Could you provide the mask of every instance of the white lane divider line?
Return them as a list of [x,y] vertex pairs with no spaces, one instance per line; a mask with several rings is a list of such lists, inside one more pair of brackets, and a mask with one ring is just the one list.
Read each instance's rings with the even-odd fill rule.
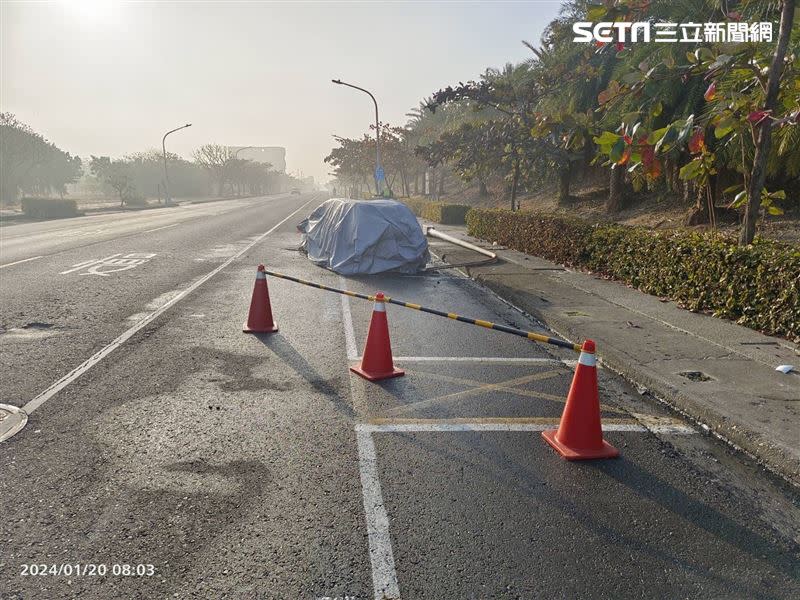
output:
[[364,507],[366,517],[374,594],[375,600],[400,599],[399,590],[389,530],[389,522],[383,500],[378,474],[376,452],[370,431],[356,428],[359,457],[359,465]]
[[172,224],[152,229],[146,230],[142,233],[148,233],[157,231],[162,230],[168,228],[174,227],[181,224],[182,223],[174,223]]
[[174,305],[194,291],[245,253],[257,243],[270,234],[313,201],[313,199],[305,203],[292,213],[220,265],[177,294],[157,309],[145,316],[129,329],[88,359],[46,389],[21,408],[29,415],[48,400],[105,358],[140,330]]
[[0,265],[0,269],[8,267],[15,265],[24,263],[42,258],[44,256],[37,256],[29,258],[20,260],[13,262]]
[[[349,297],[345,295],[341,295],[342,309],[342,319],[346,344],[347,357],[349,361],[354,361],[359,360],[357,345],[353,326],[351,309],[350,304]],[[344,278],[340,276],[339,281],[340,288],[346,289],[346,282]]]
[[[365,434],[380,433],[437,432],[537,432],[552,429],[555,424],[541,423],[500,423],[496,422],[452,423],[437,423],[421,422],[419,423],[397,423],[375,424],[364,423],[356,425],[356,432]],[[651,428],[644,425],[631,423],[607,423],[602,425],[602,430],[608,432],[626,432],[641,433],[650,431],[654,433],[684,435],[695,434],[696,430],[689,426],[676,423],[658,425]]]
[[430,356],[394,356],[393,361],[416,362],[458,362],[511,363],[534,364],[538,363],[549,364],[562,364],[565,362],[560,359],[539,357],[476,357]]

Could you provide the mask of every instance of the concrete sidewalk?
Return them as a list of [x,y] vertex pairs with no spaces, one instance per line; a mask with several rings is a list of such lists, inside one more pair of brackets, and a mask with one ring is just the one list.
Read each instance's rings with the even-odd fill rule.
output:
[[[800,347],[786,340],[767,336],[728,321],[688,311],[617,282],[609,281],[535,257],[511,250],[494,248],[500,259],[496,264],[463,269],[471,276],[520,309],[536,317],[560,335],[575,343],[590,338],[597,342],[599,359],[609,368],[619,372],[637,384],[643,393],[649,392],[757,459],[760,463],[796,485],[800,485],[800,372],[783,374],[774,368],[785,363],[800,368]],[[452,264],[474,260],[476,254],[430,238],[432,251]],[[421,223],[486,248],[491,244],[466,235],[464,227]]]

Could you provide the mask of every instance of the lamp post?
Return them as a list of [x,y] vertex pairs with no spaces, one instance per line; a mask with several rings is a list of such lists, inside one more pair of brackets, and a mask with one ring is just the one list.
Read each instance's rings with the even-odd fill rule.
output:
[[380,126],[377,101],[372,93],[365,89],[355,85],[335,79],[331,81],[338,85],[342,85],[353,88],[368,94],[374,103],[375,111],[376,139],[376,160],[375,175],[376,195],[382,195],[382,184],[383,178],[379,176],[382,172],[380,157],[380,146],[379,142],[380,130]]
[[191,126],[191,122],[184,125],[166,132],[162,138],[162,149],[164,165],[165,179],[165,204],[170,204],[171,200],[169,186],[169,181],[167,163],[167,157],[166,153],[165,144],[166,137],[172,133]]

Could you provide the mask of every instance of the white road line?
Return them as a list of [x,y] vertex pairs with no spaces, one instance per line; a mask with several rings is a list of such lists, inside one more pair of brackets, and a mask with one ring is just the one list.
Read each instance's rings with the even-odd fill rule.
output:
[[369,430],[362,430],[357,427],[356,432],[359,456],[359,464],[365,514],[366,516],[374,595],[375,600],[400,599],[389,529],[389,521],[383,501],[381,487],[379,482],[375,447]]
[[43,257],[44,256],[36,256],[34,257],[33,257],[17,261],[0,265],[0,269],[27,262],[39,259]]
[[[342,309],[342,319],[346,344],[347,357],[349,361],[354,361],[359,360],[357,345],[352,321],[352,317],[349,299],[346,295],[341,295]],[[346,283],[343,277],[339,276],[339,283],[341,288],[346,288]]]
[[[522,431],[531,432],[542,431],[555,428],[553,424],[523,423],[399,423],[395,424],[356,424],[357,433],[394,433],[417,432],[465,432],[474,431],[483,432],[487,431],[506,432]],[[612,432],[644,432],[651,431],[655,433],[690,434],[697,433],[694,429],[685,425],[675,424],[654,426],[650,429],[644,425],[620,423],[609,423],[602,426],[603,431]]]
[[534,363],[560,364],[565,362],[559,359],[536,357],[469,357],[435,356],[394,356],[393,361],[416,362],[465,362],[508,363]]
[[697,431],[693,427],[677,422],[672,418],[640,413],[630,413],[634,418],[641,423],[648,429],[654,433],[659,434],[675,434],[696,433]]
[[698,433],[696,429],[688,425],[663,423],[665,424],[657,424],[647,425],[646,428],[654,434],[667,435],[690,435]]
[[287,221],[314,200],[311,199],[273,227],[264,233],[216,268],[205,275],[176,295],[159,308],[144,317],[133,326],[69,373],[57,381],[26,404],[22,408],[26,413],[30,414],[52,397],[97,364],[148,324],[210,279]]
[[152,229],[146,230],[142,233],[148,233],[157,231],[172,227],[174,227],[181,224],[182,223],[176,223],[168,225]]

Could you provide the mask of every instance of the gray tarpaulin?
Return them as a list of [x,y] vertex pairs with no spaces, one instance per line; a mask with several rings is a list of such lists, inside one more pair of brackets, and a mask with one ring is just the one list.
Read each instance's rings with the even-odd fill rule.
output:
[[391,271],[408,274],[418,272],[424,269],[429,259],[428,244],[415,216],[405,205],[393,200],[381,200],[361,201],[346,199],[330,199],[320,206],[298,225],[298,229],[304,234],[301,248],[314,263],[344,275],[373,274]]

